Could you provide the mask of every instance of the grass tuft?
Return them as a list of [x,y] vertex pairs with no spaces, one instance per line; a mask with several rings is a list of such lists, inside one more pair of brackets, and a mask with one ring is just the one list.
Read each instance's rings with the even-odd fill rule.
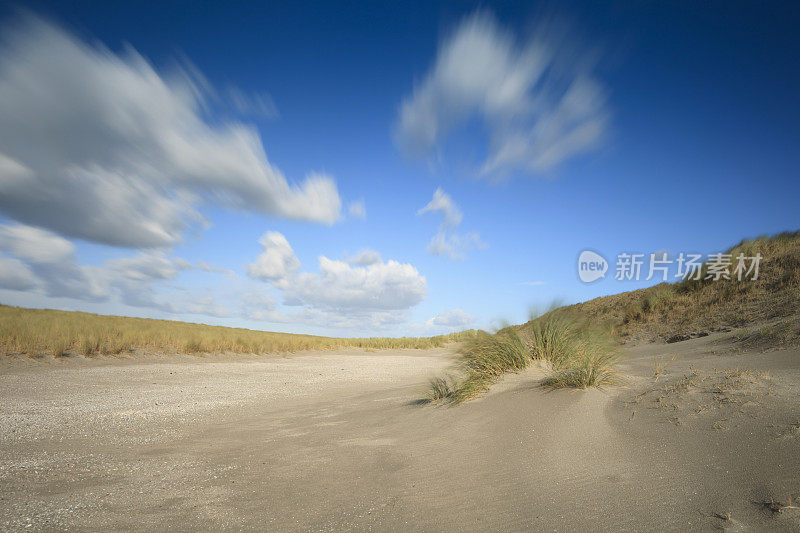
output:
[[429,388],[426,395],[426,401],[433,403],[441,403],[447,401],[452,397],[453,391],[453,385],[451,379],[448,377],[433,377],[429,383]]
[[618,362],[618,356],[614,353],[602,353],[583,357],[567,367],[556,371],[542,382],[542,386],[553,389],[568,388],[585,389],[591,387],[601,387],[618,385],[621,381],[619,374],[615,371],[615,367]]
[[449,381],[440,379],[432,381],[429,398],[438,396],[437,403],[447,402],[457,404],[474,398],[485,392],[503,373],[523,370],[531,360],[530,353],[518,332],[512,328],[506,328],[495,334],[491,334],[481,331],[473,338],[463,343],[459,352],[459,359],[456,365],[456,377],[451,377]]
[[619,382],[614,368],[618,360],[609,329],[594,326],[571,315],[555,310],[520,327],[507,327],[494,334],[480,332],[462,345],[459,359],[456,364],[457,378],[437,378],[431,381],[428,398],[438,403],[458,404],[476,397],[484,392],[505,373],[521,371],[535,360],[546,361],[553,369],[553,374],[544,381],[543,385],[556,388],[571,387],[584,389],[593,386],[606,386]]
[[486,376],[499,376],[508,371],[516,371],[524,369],[530,360],[531,355],[519,333],[512,328],[506,328],[493,335],[483,332],[479,332],[474,339],[466,342],[461,349],[461,363],[469,372]]

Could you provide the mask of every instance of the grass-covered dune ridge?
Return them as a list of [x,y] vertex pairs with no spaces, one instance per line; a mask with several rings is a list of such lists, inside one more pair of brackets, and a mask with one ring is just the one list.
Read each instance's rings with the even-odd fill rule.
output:
[[800,309],[800,232],[788,232],[744,241],[726,250],[734,262],[740,253],[747,257],[761,256],[758,279],[738,279],[731,271],[730,279],[707,279],[708,265],[703,265],[698,276],[692,275],[673,283],[664,283],[644,289],[599,298],[586,302],[559,308],[521,325],[506,328],[493,335],[483,332],[463,344],[457,364],[448,376],[435,378],[430,384],[428,399],[435,402],[460,403],[481,394],[505,372],[517,372],[536,360],[547,362],[553,372],[541,383],[546,386],[580,388],[613,384],[620,380],[614,370],[618,358],[615,346],[622,342],[651,341],[677,341],[723,329],[749,327],[741,330],[737,336],[744,345],[774,346],[779,344],[800,343],[800,325],[797,320]]
[[353,347],[373,349],[428,348],[442,346],[449,342],[464,340],[475,335],[473,331],[427,337],[405,337],[341,338],[260,331],[164,320],[99,315],[77,312],[18,308],[0,305],[0,347],[4,352],[31,356],[46,354],[57,356],[72,354],[91,355],[114,355],[138,350],[163,353],[241,353],[264,354]]
[[794,316],[800,313],[800,232],[787,232],[743,241],[724,252],[735,258],[741,253],[750,258],[760,253],[762,257],[757,280],[738,280],[733,276],[728,280],[705,279],[707,268],[705,264],[699,280],[687,279],[672,283],[664,283],[644,289],[599,298],[572,306],[568,308],[593,320],[603,320],[613,324],[616,332],[623,339],[635,341],[648,341],[667,340],[700,334],[726,328],[740,327],[767,320]]

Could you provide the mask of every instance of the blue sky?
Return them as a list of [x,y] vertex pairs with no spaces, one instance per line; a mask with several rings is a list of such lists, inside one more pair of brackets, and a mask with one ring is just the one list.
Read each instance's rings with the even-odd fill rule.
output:
[[531,307],[544,307],[552,301],[574,302],[653,284],[652,280],[579,282],[575,263],[582,249],[596,249],[612,263],[619,252],[718,252],[746,237],[798,229],[800,126],[797,14],[788,4],[703,3],[479,3],[383,3],[316,6],[295,3],[194,5],[190,3],[33,2],[1,5],[0,24],[0,299],[5,304],[186,320],[259,329],[338,335],[424,335],[525,320]]

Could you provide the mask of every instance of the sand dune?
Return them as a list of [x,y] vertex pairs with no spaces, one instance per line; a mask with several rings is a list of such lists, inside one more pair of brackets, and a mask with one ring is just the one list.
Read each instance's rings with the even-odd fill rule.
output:
[[[712,530],[722,528],[800,530],[800,510],[771,511],[764,503],[800,494],[800,403],[800,353],[790,350],[748,353],[734,350],[728,333],[671,344],[652,344],[626,349],[622,371],[628,376],[626,386],[605,390],[547,392],[536,385],[543,373],[535,368],[507,378],[484,397],[457,407],[435,407],[416,403],[428,379],[450,363],[448,350],[303,354],[291,357],[94,360],[80,358],[58,363],[5,360],[0,382],[2,430],[0,460],[0,527],[5,530],[67,528],[91,529],[444,530]],[[661,372],[654,377],[654,359]]]

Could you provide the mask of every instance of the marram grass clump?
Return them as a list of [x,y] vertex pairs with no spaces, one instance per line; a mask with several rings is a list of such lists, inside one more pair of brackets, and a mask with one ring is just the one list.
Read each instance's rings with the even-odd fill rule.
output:
[[616,345],[608,328],[594,326],[575,316],[556,310],[534,320],[523,326],[505,328],[494,334],[479,331],[476,336],[463,343],[459,353],[459,359],[450,375],[432,379],[426,399],[435,403],[458,404],[476,397],[484,392],[506,372],[515,372],[525,369],[532,361],[545,361],[553,370],[552,374],[542,382],[543,386],[554,388],[581,388],[609,386],[618,383]]
[[454,384],[450,376],[440,377],[436,376],[430,380],[428,390],[426,394],[425,400],[433,403],[437,403],[445,401],[452,396]]
[[542,386],[550,388],[566,388],[585,389],[591,387],[596,387],[600,388],[619,384],[620,379],[615,369],[619,357],[614,353],[599,353],[585,356],[567,367],[553,372],[551,376],[542,381]]
[[619,379],[615,369],[619,359],[616,348],[617,344],[613,339],[612,329],[603,325],[597,325],[562,312],[553,312],[545,318],[531,322],[531,349],[535,358],[547,361],[553,367],[553,374],[541,382],[543,386],[553,388],[581,388],[609,386],[618,383]]

